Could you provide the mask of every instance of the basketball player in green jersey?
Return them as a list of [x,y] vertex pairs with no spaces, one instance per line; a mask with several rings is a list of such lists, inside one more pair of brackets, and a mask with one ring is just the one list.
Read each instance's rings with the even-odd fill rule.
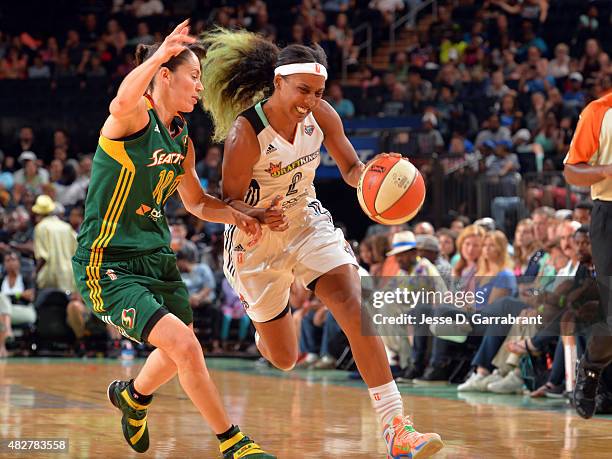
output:
[[122,335],[139,342],[146,341],[156,347],[135,379],[130,381],[115,381],[108,387],[108,396],[112,404],[122,411],[122,429],[126,441],[136,452],[145,452],[149,446],[147,415],[154,391],[177,374],[182,387],[217,436],[224,459],[267,459],[276,457],[266,453],[229,421],[216,388],[207,370],[201,347],[194,333],[187,291],[176,266],[176,259],[169,247],[170,237],[162,206],[177,189],[187,210],[201,219],[236,225],[256,241],[262,233],[258,222],[203,192],[195,171],[195,151],[180,112],[191,112],[198,101],[201,88],[199,50],[185,20],[159,46],[139,46],[136,53],[138,66],[126,76],[110,106],[110,114],[102,128],[95,156],[78,248],[73,260],[74,275],[83,298],[98,318],[118,328]]

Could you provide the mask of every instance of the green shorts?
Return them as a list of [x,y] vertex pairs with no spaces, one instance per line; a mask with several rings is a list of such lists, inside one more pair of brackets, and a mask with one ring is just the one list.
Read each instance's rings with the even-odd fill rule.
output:
[[176,257],[170,248],[164,248],[135,257],[121,260],[116,256],[105,255],[99,268],[95,266],[95,260],[90,261],[90,251],[79,247],[72,261],[76,285],[85,303],[99,319],[108,324],[115,326],[121,334],[135,341],[142,342],[147,341],[148,336],[155,323],[167,313],[172,313],[187,325],[193,323],[193,313],[189,303],[189,294],[176,265]]

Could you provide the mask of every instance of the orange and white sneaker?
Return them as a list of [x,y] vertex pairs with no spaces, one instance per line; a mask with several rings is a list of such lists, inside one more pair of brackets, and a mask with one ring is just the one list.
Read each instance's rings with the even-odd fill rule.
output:
[[384,426],[383,435],[387,448],[387,459],[423,459],[431,456],[444,447],[444,444],[438,434],[434,433],[420,433],[415,430],[409,417],[398,415],[392,419],[391,423]]

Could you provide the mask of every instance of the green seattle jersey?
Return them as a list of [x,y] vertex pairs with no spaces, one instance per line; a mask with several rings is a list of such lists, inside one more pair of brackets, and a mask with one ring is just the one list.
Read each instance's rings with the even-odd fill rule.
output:
[[79,247],[91,251],[91,261],[93,266],[100,264],[106,254],[115,259],[128,258],[163,247],[169,247],[170,235],[164,212],[164,204],[176,190],[184,174],[183,163],[187,155],[188,135],[186,122],[180,117],[181,130],[173,137],[158,117],[150,101],[147,99],[149,122],[146,128],[135,135],[122,140],[111,140],[101,135],[94,158],[90,182],[85,207],[85,215],[78,239]]

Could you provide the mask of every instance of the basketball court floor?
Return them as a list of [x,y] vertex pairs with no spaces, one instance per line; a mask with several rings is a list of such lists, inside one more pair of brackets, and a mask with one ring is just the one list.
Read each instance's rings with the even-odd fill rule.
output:
[[[5,442],[10,439],[69,439],[69,453],[0,452],[0,457],[69,458],[219,458],[216,440],[180,387],[176,378],[158,392],[149,413],[151,447],[145,455],[134,452],[125,444],[121,433],[119,412],[106,400],[105,390],[110,380],[134,378],[142,362],[137,360],[128,364],[115,360],[39,359],[30,358],[0,361],[0,438]],[[283,459],[320,458],[385,458],[383,444],[365,387],[362,383],[348,381],[345,372],[300,370],[287,373],[257,367],[252,361],[233,359],[207,359],[232,420],[269,450]],[[612,458],[612,416],[583,420],[561,401],[530,399],[526,397],[483,394],[457,394],[455,387],[419,387],[401,386],[405,407],[420,431],[435,431],[441,434],[447,446],[435,458]]]

